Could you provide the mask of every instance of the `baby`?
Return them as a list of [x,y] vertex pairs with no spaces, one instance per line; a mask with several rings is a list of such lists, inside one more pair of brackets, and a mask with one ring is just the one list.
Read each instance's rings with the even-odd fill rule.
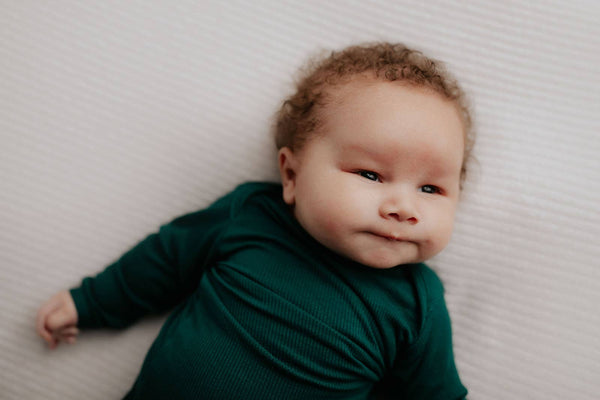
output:
[[472,145],[470,119],[463,92],[438,62],[400,44],[381,43],[349,47],[314,64],[279,111],[275,130],[281,183],[246,183],[207,208],[174,220],[143,241],[94,278],[85,278],[80,287],[58,293],[38,310],[37,331],[53,349],[60,341],[74,342],[80,328],[125,327],[144,315],[174,308],[149,351],[127,399],[363,399],[372,398],[417,399],[462,399],[467,395],[455,368],[449,317],[444,300],[442,284],[434,272],[422,263],[444,249],[450,238],[466,164]]

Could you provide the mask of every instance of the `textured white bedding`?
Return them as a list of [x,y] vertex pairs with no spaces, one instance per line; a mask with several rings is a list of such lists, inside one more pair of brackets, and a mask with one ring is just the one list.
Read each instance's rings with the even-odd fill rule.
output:
[[83,332],[77,345],[48,351],[34,332],[34,317],[39,304],[58,290],[77,284],[83,276],[97,271],[159,225],[182,213],[200,208],[244,180],[277,180],[269,129],[270,117],[293,83],[292,75],[307,57],[321,50],[372,40],[404,41],[446,61],[471,95],[477,118],[477,160],[465,191],[451,245],[431,263],[444,280],[453,324],[457,364],[472,399],[597,399],[600,392],[600,206],[600,3],[589,1],[328,1],[84,1],[65,0],[60,2],[0,1],[0,399],[118,399],[129,388],[163,319],[149,319],[123,332]]

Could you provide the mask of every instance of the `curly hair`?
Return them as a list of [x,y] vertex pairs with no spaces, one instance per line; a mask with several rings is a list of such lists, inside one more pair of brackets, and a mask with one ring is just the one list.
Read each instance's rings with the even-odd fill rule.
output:
[[340,51],[331,52],[329,56],[319,60],[310,62],[296,86],[296,92],[284,101],[276,116],[274,127],[276,148],[288,147],[294,151],[301,149],[307,139],[319,129],[323,122],[320,111],[329,103],[328,89],[348,82],[358,75],[366,75],[382,81],[401,81],[410,85],[427,88],[432,90],[456,105],[464,126],[465,148],[461,174],[461,181],[466,173],[466,162],[469,158],[474,142],[471,114],[465,94],[456,81],[445,68],[443,63],[425,56],[422,52],[407,47],[400,43],[376,43],[348,47]]

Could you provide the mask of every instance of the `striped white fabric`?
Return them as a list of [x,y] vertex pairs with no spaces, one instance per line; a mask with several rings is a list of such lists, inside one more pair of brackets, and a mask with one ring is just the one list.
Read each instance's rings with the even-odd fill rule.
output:
[[244,180],[277,180],[269,128],[272,114],[292,86],[294,72],[308,56],[353,43],[377,40],[403,41],[447,62],[471,95],[479,134],[475,158],[458,215],[455,235],[447,250],[431,262],[444,281],[454,329],[457,364],[472,399],[597,399],[600,388],[600,245],[600,3],[593,1],[385,1],[161,1],[1,1],[0,12],[0,399],[117,399],[128,389],[163,318],[149,319],[123,332],[85,332],[77,345],[49,352],[34,333],[34,315],[39,304],[57,290],[77,284],[82,276],[96,272],[160,224],[180,214],[198,209]]

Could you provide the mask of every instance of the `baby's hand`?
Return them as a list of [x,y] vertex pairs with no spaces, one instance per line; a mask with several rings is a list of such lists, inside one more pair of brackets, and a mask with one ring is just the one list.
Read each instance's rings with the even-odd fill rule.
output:
[[36,322],[36,328],[37,332],[48,344],[52,350],[62,341],[72,344],[76,341],[76,337],[79,332],[77,328],[78,314],[73,300],[69,292],[65,290],[56,294],[43,304],[38,312]]

